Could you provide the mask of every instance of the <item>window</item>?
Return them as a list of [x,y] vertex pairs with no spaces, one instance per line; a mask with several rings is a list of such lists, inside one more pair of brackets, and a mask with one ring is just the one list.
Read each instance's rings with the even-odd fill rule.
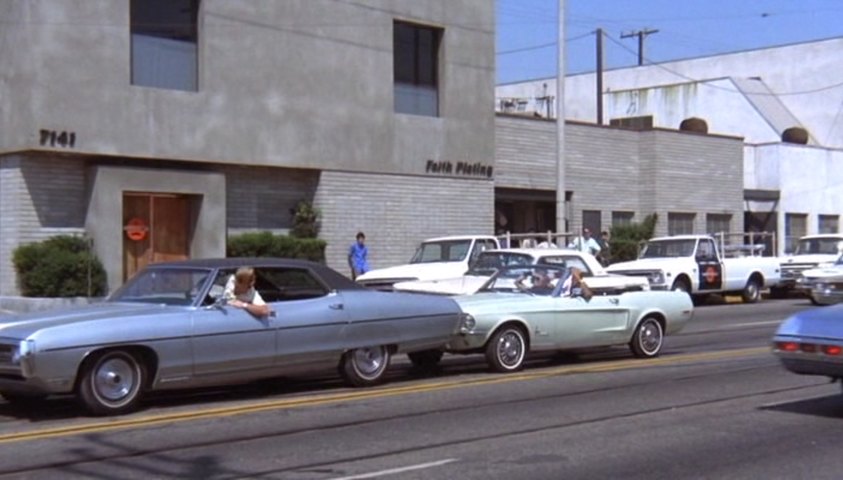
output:
[[818,232],[821,234],[834,234],[839,233],[839,215],[819,215],[818,220]]
[[668,235],[673,235],[694,234],[694,224],[695,214],[685,213],[668,213]]
[[179,90],[194,91],[198,89],[197,73],[198,69],[198,13],[200,0],[131,0],[130,26],[131,38],[131,81],[133,85]]
[[583,218],[582,222],[583,228],[588,228],[591,232],[593,237],[599,237],[601,230],[601,211],[587,210],[582,210]]
[[628,212],[616,211],[612,213],[612,226],[626,226],[631,225],[634,217],[634,212]]
[[730,227],[732,216],[728,214],[708,214],[706,217],[706,233],[713,235],[719,233],[730,233]]
[[431,116],[439,116],[438,99],[438,53],[442,30],[436,28],[424,27],[403,22],[394,22],[394,94],[395,112]]
[[799,239],[807,234],[807,214],[797,214],[785,213],[785,251],[789,253],[794,251]]
[[592,273],[586,263],[581,257],[568,255],[570,256],[546,256],[541,258],[537,261],[537,265],[545,264],[552,265],[564,268],[578,268],[583,274],[583,276],[592,276]]

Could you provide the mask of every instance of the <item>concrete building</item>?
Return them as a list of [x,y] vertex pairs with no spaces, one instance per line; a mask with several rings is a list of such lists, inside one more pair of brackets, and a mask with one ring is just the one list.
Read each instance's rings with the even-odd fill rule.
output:
[[[645,130],[620,129],[579,122],[567,122],[565,129],[566,154],[565,167],[568,231],[587,225],[594,232],[609,230],[611,226],[642,220],[647,214],[659,214],[656,235],[692,233],[740,232],[742,226],[743,186],[741,159],[744,140],[738,137],[708,135],[657,128]],[[499,114],[496,123],[496,161],[495,180],[497,217],[506,219],[506,228],[520,233],[532,229],[542,232],[552,228],[555,218],[556,165],[555,161],[556,121],[521,115]]]
[[233,2],[222,0],[9,0],[0,3],[0,65],[0,253],[0,296],[17,293],[11,255],[17,245],[64,233],[88,235],[105,266],[111,289],[149,261],[224,255],[227,235],[254,230],[286,231],[291,225],[290,209],[300,200],[311,200],[322,213],[321,237],[328,241],[328,264],[346,272],[345,252],[359,229],[367,233],[374,267],[405,261],[420,238],[451,233],[491,233],[493,227],[494,169],[494,2],[487,0],[417,2],[413,0],[338,2],[303,0]]
[[[743,182],[744,190],[743,229],[778,232],[778,254],[786,251],[796,238],[805,234],[837,232],[843,207],[840,176],[843,146],[843,114],[843,85],[836,74],[843,71],[842,38],[605,71],[603,81],[603,118],[616,125],[638,128],[679,128],[684,119],[703,118],[710,133],[744,137]],[[555,79],[549,78],[497,86],[497,109],[553,117],[552,98],[547,92],[555,92]],[[566,77],[565,116],[571,120],[592,122],[596,120],[596,78],[593,72]],[[804,144],[781,141],[790,128],[805,133]]]

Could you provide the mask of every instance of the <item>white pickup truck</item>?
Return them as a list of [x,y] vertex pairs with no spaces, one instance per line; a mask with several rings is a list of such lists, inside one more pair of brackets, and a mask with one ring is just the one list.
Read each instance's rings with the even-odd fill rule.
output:
[[379,290],[392,290],[394,283],[419,280],[424,281],[437,280],[461,276],[465,274],[475,259],[484,251],[501,248],[496,237],[488,235],[467,235],[442,237],[425,240],[419,246],[408,264],[373,270],[357,277],[356,281],[362,285]]
[[779,261],[776,257],[745,256],[738,258],[721,258],[715,238],[705,235],[684,235],[679,236],[656,238],[647,242],[636,261],[613,264],[606,269],[609,273],[647,277],[653,290],[668,289],[685,291],[693,296],[711,293],[740,293],[747,304],[759,301],[762,290],[777,285],[780,280],[780,268]]
[[807,294],[811,287],[800,282],[805,271],[826,265],[833,264],[843,252],[843,234],[821,234],[801,237],[798,241],[794,252],[780,259],[781,269],[781,283],[771,290],[771,294],[775,296],[783,296],[788,290],[797,289]]

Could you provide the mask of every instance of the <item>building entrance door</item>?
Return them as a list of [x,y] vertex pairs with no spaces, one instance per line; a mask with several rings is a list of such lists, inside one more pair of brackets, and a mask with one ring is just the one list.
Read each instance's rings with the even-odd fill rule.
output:
[[125,193],[123,197],[123,244],[124,260],[123,277],[124,281],[149,264],[159,262],[189,259],[190,230],[190,204],[189,197],[182,195],[138,193]]

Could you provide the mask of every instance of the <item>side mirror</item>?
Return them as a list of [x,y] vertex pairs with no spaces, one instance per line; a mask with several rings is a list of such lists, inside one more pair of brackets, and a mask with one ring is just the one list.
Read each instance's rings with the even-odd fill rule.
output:
[[224,306],[225,306],[227,302],[224,296],[221,295],[214,300],[214,302],[204,307],[207,310],[220,309]]

